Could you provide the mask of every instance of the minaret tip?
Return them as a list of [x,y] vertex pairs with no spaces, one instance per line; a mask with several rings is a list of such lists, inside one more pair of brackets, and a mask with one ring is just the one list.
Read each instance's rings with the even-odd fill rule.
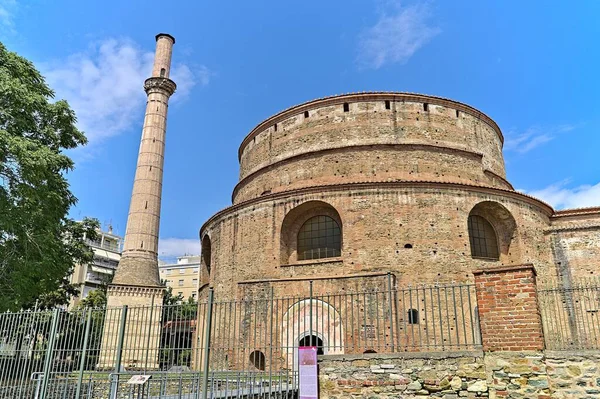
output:
[[156,41],[158,41],[160,37],[167,37],[171,39],[174,45],[175,43],[175,38],[171,35],[167,33],[160,33],[156,35]]

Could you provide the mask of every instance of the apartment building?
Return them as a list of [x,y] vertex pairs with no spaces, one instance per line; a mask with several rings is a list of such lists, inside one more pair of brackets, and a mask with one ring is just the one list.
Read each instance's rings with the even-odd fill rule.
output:
[[161,280],[166,282],[167,287],[172,287],[173,295],[181,294],[185,301],[191,297],[197,299],[199,284],[200,256],[186,256],[177,257],[176,263],[171,263],[159,261],[159,271]]
[[121,256],[123,240],[120,236],[113,234],[111,227],[106,231],[98,230],[98,236],[96,240],[91,240],[87,239],[86,243],[92,247],[94,254],[94,258],[91,264],[76,265],[73,273],[71,276],[71,283],[77,285],[80,292],[79,296],[71,301],[70,307],[76,306],[82,299],[87,297],[89,293],[95,290],[103,284],[110,282],[115,271],[118,266]]

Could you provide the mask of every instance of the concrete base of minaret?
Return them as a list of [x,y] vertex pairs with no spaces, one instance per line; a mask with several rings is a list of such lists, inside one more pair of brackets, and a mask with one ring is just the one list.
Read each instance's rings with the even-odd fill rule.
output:
[[[115,370],[117,358],[118,346],[121,331],[123,331],[123,342],[121,354],[121,369],[132,370],[155,370],[159,369],[160,342],[162,333],[161,322],[164,287],[148,287],[112,284],[108,287],[107,296],[107,309],[104,322],[101,349],[98,363],[96,369],[101,370]],[[126,315],[123,320],[124,306],[127,306]],[[122,330],[121,324],[124,319],[124,330]]]

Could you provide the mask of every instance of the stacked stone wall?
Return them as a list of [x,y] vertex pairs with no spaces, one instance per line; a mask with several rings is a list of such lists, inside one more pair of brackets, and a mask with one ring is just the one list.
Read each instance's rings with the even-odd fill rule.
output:
[[553,398],[559,399],[582,398],[588,399],[595,398],[600,398],[600,352],[596,351],[549,352],[546,353],[546,362],[548,379],[550,388],[554,393]]
[[519,352],[456,352],[382,355],[342,356],[319,356],[320,398],[325,399],[374,398],[392,398],[403,399],[429,397],[452,399],[485,397],[496,398],[553,399],[592,399],[600,397],[600,374],[599,369],[600,353],[596,351],[570,352],[523,351]]

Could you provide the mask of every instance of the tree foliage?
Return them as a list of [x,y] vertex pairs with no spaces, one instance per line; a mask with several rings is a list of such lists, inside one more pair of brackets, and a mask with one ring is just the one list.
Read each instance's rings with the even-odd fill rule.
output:
[[84,237],[92,238],[98,225],[97,221],[89,219],[79,222],[69,219],[67,215],[76,198],[71,192],[65,174],[73,169],[74,163],[64,151],[86,144],[86,137],[75,126],[76,118],[66,101],[53,101],[54,95],[42,76],[29,61],[8,50],[0,42],[0,310],[15,309],[30,305],[45,294],[59,290],[76,262],[89,262],[93,257],[92,249],[84,243]]

